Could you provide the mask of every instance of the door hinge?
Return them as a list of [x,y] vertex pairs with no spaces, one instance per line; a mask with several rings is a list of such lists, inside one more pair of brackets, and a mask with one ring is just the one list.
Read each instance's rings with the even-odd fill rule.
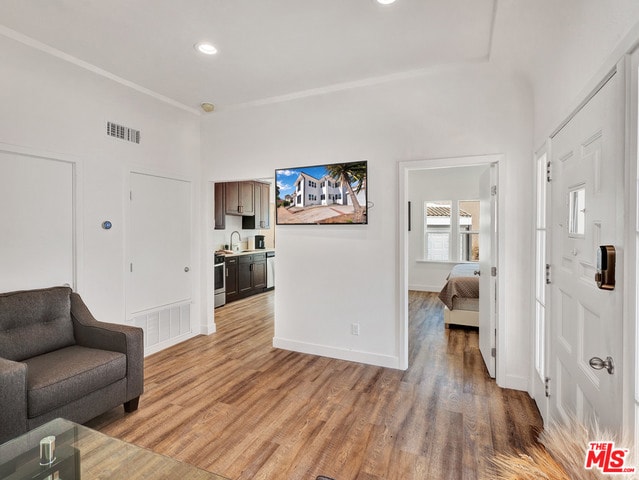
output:
[[133,272],[133,265],[134,264],[130,263],[130,272]]
[[546,179],[549,184],[552,180],[551,171],[551,163],[549,160],[546,165]]
[[492,358],[496,358],[496,349],[494,346],[491,350],[491,356]]
[[132,201],[132,190],[130,190],[130,201]]
[[551,266],[550,264],[546,264],[545,269],[545,283],[547,284],[551,284]]
[[494,185],[492,186],[491,187],[491,196],[496,196],[497,194],[497,187],[498,186]]
[[497,267],[493,267],[495,266],[491,267],[491,276],[496,277],[497,275]]
[[550,386],[549,388],[550,379],[549,377],[545,377],[544,382],[545,395],[546,397],[550,397]]

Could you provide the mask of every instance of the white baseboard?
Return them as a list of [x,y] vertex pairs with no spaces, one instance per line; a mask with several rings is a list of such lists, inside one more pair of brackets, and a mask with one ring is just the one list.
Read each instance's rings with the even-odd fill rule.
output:
[[204,324],[203,323],[200,327],[200,334],[205,335],[209,335],[215,333],[216,333],[216,325],[214,322],[212,325]]
[[172,346],[183,342],[196,336],[200,334],[196,332],[186,334],[172,338],[145,348],[144,351],[144,356],[146,357],[150,355],[161,351]]
[[399,358],[391,356],[383,355],[367,352],[344,349],[280,338],[275,337],[273,340],[273,347],[297,352],[362,363],[372,365],[390,368],[399,369]]
[[506,375],[504,381],[503,385],[498,383],[499,387],[506,388],[529,392],[528,378],[526,377],[515,375]]
[[443,286],[444,285],[418,285],[412,284],[414,285],[409,285],[408,289],[414,291],[418,291],[429,292],[438,293],[442,290]]

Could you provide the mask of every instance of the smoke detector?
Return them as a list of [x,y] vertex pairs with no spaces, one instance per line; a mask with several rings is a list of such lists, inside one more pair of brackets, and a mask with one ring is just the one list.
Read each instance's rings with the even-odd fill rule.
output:
[[207,113],[213,112],[215,108],[214,104],[206,102],[205,102],[201,104],[201,106],[202,110]]

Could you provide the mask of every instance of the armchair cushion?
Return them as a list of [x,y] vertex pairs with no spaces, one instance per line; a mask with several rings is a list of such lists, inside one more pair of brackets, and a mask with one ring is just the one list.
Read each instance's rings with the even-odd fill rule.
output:
[[27,407],[26,403],[27,389],[27,368],[25,364],[4,359],[0,357],[0,444],[12,437],[6,435],[5,432],[14,432],[21,433],[25,431],[27,423]]
[[118,352],[93,349],[75,345],[25,360],[28,370],[27,401],[29,418],[37,417],[63,405],[70,403],[126,377],[126,355]]
[[46,353],[75,344],[74,332],[70,312],[70,289],[66,287],[54,287],[35,291],[25,291],[0,294],[0,357],[14,361],[21,361],[28,358]]

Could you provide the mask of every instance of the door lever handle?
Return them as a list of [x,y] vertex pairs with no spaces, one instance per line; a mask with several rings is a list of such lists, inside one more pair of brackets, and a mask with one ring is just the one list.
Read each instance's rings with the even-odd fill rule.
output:
[[606,360],[602,360],[602,359],[598,357],[594,357],[590,359],[589,363],[590,367],[596,370],[600,370],[604,368],[606,369],[608,373],[612,375],[614,372],[614,362],[612,357],[608,356]]

